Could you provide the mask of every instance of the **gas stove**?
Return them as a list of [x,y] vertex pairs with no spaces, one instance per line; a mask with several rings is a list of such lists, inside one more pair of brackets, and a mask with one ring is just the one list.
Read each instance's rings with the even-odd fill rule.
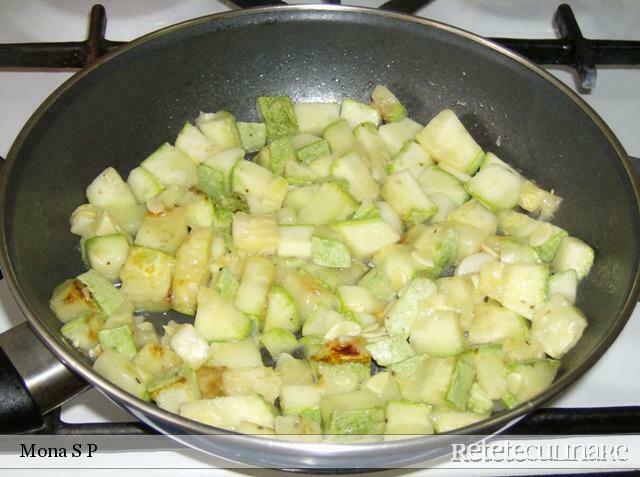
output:
[[[640,115],[640,99],[636,94],[640,82],[640,51],[637,25],[640,20],[640,8],[635,1],[613,0],[605,2],[594,0],[568,1],[570,8],[555,0],[542,0],[514,3],[501,0],[376,1],[344,1],[349,5],[399,9],[459,27],[496,40],[545,67],[582,96],[610,126],[631,156],[640,156],[640,137],[637,120]],[[0,155],[5,156],[23,124],[38,106],[51,92],[80,68],[121,44],[149,32],[177,22],[234,8],[275,2],[194,0],[179,2],[167,0],[140,0],[133,2],[106,0],[91,10],[90,30],[87,41],[87,19],[91,4],[80,0],[4,0],[0,17],[0,44],[30,43],[19,48],[0,45]],[[562,433],[567,429],[583,434],[637,432],[640,427],[640,380],[629,379],[629,368],[633,365],[640,328],[640,307],[635,312],[617,340],[593,368],[558,398],[520,423],[519,432],[530,434]],[[146,433],[147,429],[97,391],[92,388],[47,416],[45,431],[65,434]],[[191,469],[216,466],[215,460],[170,443],[161,449],[121,449],[117,454],[119,468],[178,468]],[[5,283],[0,280],[0,333],[24,320]],[[482,475],[475,469],[472,475]]]

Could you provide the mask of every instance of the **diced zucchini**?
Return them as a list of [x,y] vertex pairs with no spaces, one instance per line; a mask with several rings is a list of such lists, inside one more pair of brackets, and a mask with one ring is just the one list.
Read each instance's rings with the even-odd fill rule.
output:
[[135,239],[135,244],[141,246],[155,249],[170,254],[174,254],[178,248],[186,238],[188,234],[188,228],[184,208],[176,207],[157,214],[147,212],[141,224]]
[[313,263],[303,263],[301,270],[305,273],[312,276],[317,279],[330,289],[335,290],[342,285],[354,285],[364,274],[369,269],[366,265],[358,261],[352,261],[351,266],[347,268],[343,268],[339,269],[320,266]]
[[438,166],[431,166],[422,173],[418,179],[418,181],[423,191],[430,196],[437,193],[443,194],[459,206],[463,204],[468,200],[469,196],[465,189],[456,178],[446,172]]
[[291,142],[295,150],[297,151],[305,147],[316,143],[323,140],[322,138],[316,135],[307,133],[301,133],[290,137]]
[[281,354],[276,363],[275,369],[280,374],[283,385],[290,384],[313,384],[313,376],[308,361],[294,358],[287,354]]
[[519,337],[509,338],[502,341],[503,352],[505,362],[527,362],[545,358],[546,356],[541,344],[531,336],[531,328],[525,337]]
[[484,154],[481,148],[469,133],[452,110],[444,110],[439,113],[420,131],[416,135],[417,140],[430,154],[437,162],[450,165],[460,171],[470,175],[474,174],[481,164]]
[[425,253],[438,267],[445,268],[455,261],[458,245],[458,234],[455,229],[445,224],[439,224],[425,227],[413,242],[413,246],[418,250]]
[[439,357],[444,357],[460,354],[464,349],[464,333],[459,320],[457,312],[447,310],[432,310],[427,314],[419,315],[411,324],[409,341],[417,353],[426,353],[432,356]]
[[298,132],[298,126],[290,98],[286,96],[268,96],[257,98],[257,103],[258,111],[262,119],[266,126],[267,138],[271,140],[279,138],[283,136],[294,134]]
[[418,375],[408,378],[398,380],[403,398],[416,401],[425,402],[429,404],[443,406],[448,404],[446,398],[450,388],[457,361],[454,357],[441,358],[429,357],[423,361],[419,368]]
[[508,391],[516,398],[517,402],[524,402],[534,397],[551,385],[559,368],[560,362],[556,360],[546,359],[541,360],[526,364],[513,364],[509,365],[509,373],[507,376],[507,381]]
[[206,194],[213,199],[215,199],[229,193],[231,189],[231,173],[236,163],[244,158],[244,150],[237,148],[224,151],[209,158],[202,162],[198,167],[198,189]]
[[199,288],[207,283],[210,275],[209,265],[211,244],[213,236],[213,230],[206,228],[192,229],[189,235],[177,251],[172,282],[171,305],[174,310],[189,315],[194,315],[196,310],[196,301]]
[[313,183],[313,182],[321,179],[310,167],[297,161],[289,160],[285,164],[284,176],[290,185],[299,186],[307,186]]
[[100,274],[93,270],[89,270],[76,278],[84,284],[90,293],[93,299],[107,316],[108,316],[120,309],[127,301],[127,295],[113,285],[112,283]]
[[89,354],[93,355],[96,347],[99,343],[98,338],[98,333],[104,322],[104,317],[100,314],[88,311],[80,314],[64,324],[60,330],[61,334],[70,342],[73,347]]
[[426,151],[414,141],[407,141],[398,152],[393,157],[387,166],[387,173],[390,174],[404,170],[409,170],[416,179],[419,179],[421,175],[425,170],[433,165],[433,162]]
[[491,414],[477,414],[473,412],[466,412],[456,411],[442,408],[440,409],[434,409],[430,415],[433,426],[437,433],[446,433],[478,422],[487,418]]
[[382,219],[369,219],[365,220],[354,220],[338,223],[334,225],[334,229],[338,231],[340,235],[354,255],[361,258],[371,256],[386,246],[396,243],[400,239],[400,235],[395,231]]
[[98,333],[98,338],[103,350],[108,349],[113,349],[129,359],[131,359],[136,355],[137,351],[131,328],[129,325],[125,324],[117,327],[106,329],[101,329]]
[[262,367],[262,360],[259,348],[256,342],[253,338],[247,338],[239,341],[229,342],[212,343],[209,349],[209,359],[206,365],[231,369],[240,369]]
[[361,124],[367,122],[374,124],[376,127],[380,125],[381,121],[381,117],[380,112],[366,104],[357,101],[350,98],[345,98],[342,103],[340,113],[340,118],[345,119],[351,129],[354,129]]
[[191,159],[181,151],[167,143],[165,143],[143,161],[140,166],[151,174],[164,186],[173,185],[189,187],[197,185],[198,180],[197,167],[197,162]]
[[451,213],[458,205],[453,201],[446,195],[441,193],[434,193],[428,195],[431,201],[437,206],[438,210],[436,214],[430,218],[430,223],[434,224],[441,223],[447,221],[449,213]]
[[197,300],[198,306],[194,326],[203,337],[208,341],[225,341],[242,339],[247,336],[251,329],[252,324],[251,319],[246,316],[233,304],[225,300],[213,290],[205,287],[201,287],[198,293]]
[[458,232],[458,248],[456,258],[454,263],[460,263],[464,258],[481,250],[481,246],[487,237],[487,234],[479,228],[469,224],[456,221],[449,221],[445,224]]
[[325,306],[318,306],[311,316],[305,320],[304,325],[302,328],[302,336],[313,336],[324,337],[327,332],[334,326],[340,323],[346,319],[343,315],[332,309]]
[[470,200],[460,206],[449,214],[449,220],[451,220],[471,225],[483,231],[488,235],[496,235],[498,221],[496,216],[489,210],[480,203],[475,200]]
[[[168,369],[181,364],[179,356],[168,346],[164,346],[158,343],[149,342],[142,347],[132,361],[135,366],[137,373],[144,382],[148,382],[151,377]],[[148,321],[144,323],[150,324]]]
[[[391,157],[385,146],[384,142],[374,124],[366,122],[360,125],[355,129],[354,134],[357,139],[358,145],[360,149],[364,149],[364,154],[360,153],[363,158],[368,160],[369,168],[374,179],[379,182],[383,182],[387,176],[386,171],[387,165]],[[357,153],[359,148],[353,148]]]
[[264,255],[272,255],[276,253],[278,249],[279,239],[279,228],[275,216],[271,214],[263,214],[255,215],[238,212],[233,215],[232,233],[234,246],[243,252]]
[[300,328],[300,323],[296,307],[292,299],[284,288],[276,285],[270,291],[268,297],[268,302],[267,311],[263,327],[264,334],[275,329],[283,329],[293,333],[297,332]]
[[386,275],[376,268],[374,268],[367,272],[357,284],[361,287],[365,287],[371,291],[376,297],[385,302],[389,302],[396,298],[396,292],[391,285]]
[[314,195],[319,189],[321,185],[315,184],[307,186],[301,187],[290,190],[287,194],[283,204],[286,207],[290,208],[294,211],[297,212],[311,200]]
[[368,344],[366,348],[378,365],[387,366],[401,362],[415,355],[415,352],[411,345],[402,336],[396,336],[387,338]]
[[276,211],[280,208],[287,193],[288,184],[286,179],[276,176],[269,170],[259,165],[247,160],[239,160],[233,168],[232,177],[232,190],[246,197],[252,196],[261,201],[265,206],[269,206],[272,212]]
[[181,416],[216,427],[229,430],[235,430],[244,421],[272,429],[274,425],[274,412],[261,396],[255,395],[226,396],[186,403],[181,406],[180,411]]
[[265,332],[260,337],[260,341],[275,361],[282,353],[292,353],[298,346],[297,338],[288,330],[281,328],[273,328]]
[[298,310],[302,324],[313,313],[317,306],[321,304],[333,309],[337,309],[339,305],[338,299],[324,286],[317,280],[311,276],[297,271],[293,271],[287,274],[282,282],[282,285],[292,298]]
[[225,395],[223,380],[221,379],[227,369],[219,366],[208,366],[205,364],[204,366],[200,366],[196,372],[196,377],[202,398],[207,399]]
[[268,294],[275,276],[275,267],[273,263],[267,259],[259,256],[250,256],[246,258],[242,279],[235,298],[235,304],[238,309],[248,315],[256,317],[264,317],[267,305],[267,300]]
[[556,294],[561,294],[572,304],[574,304],[576,299],[578,283],[578,279],[575,270],[571,269],[553,274],[549,279],[549,288],[548,292],[550,297]]
[[329,427],[325,433],[329,435],[353,435],[360,436],[368,434],[378,435],[383,433],[384,427],[384,411],[380,408],[370,408],[366,409],[362,409],[339,411],[333,411],[331,421]]
[[129,249],[129,244],[126,238],[121,234],[113,234],[104,236],[92,237],[85,242],[85,251],[88,262],[91,268],[95,270],[113,282],[118,281],[119,272],[122,266],[128,257]]
[[433,434],[434,430],[430,420],[431,406],[420,403],[405,401],[390,401],[386,403],[385,414],[385,422],[384,435],[400,435],[407,436]]
[[221,151],[236,148],[242,148],[241,138],[235,118],[228,112],[224,111],[220,111],[216,113],[201,113],[196,121],[196,125],[205,136]]
[[398,154],[409,141],[413,141],[417,133],[422,129],[423,126],[409,118],[403,118],[403,119],[384,125],[379,128],[379,133],[388,151],[393,155]]
[[175,147],[181,151],[194,161],[199,163],[212,156],[220,152],[221,148],[215,144],[196,127],[187,122],[178,135],[175,142]]
[[502,280],[502,288],[499,300],[503,306],[512,310],[531,320],[536,309],[543,304],[547,297],[547,293],[549,273],[548,269],[545,265],[533,264],[510,264],[504,266],[504,272]]
[[308,164],[320,158],[325,157],[331,154],[329,143],[324,139],[318,138],[318,140],[312,143],[306,145],[296,150],[298,160],[306,164]]
[[464,411],[467,407],[467,403],[476,373],[474,367],[460,358],[456,363],[454,370],[453,375],[446,397],[447,402]]
[[201,394],[196,379],[196,373],[186,365],[178,365],[155,376],[148,382],[147,386],[151,397],[160,408],[176,413],[182,404],[195,401],[201,399]]
[[[70,218],[70,231],[74,234],[82,236],[82,237],[99,235],[94,233],[96,219],[99,214],[106,214],[108,217],[108,213],[91,204],[82,204],[75,209]],[[110,232],[111,233],[115,232],[117,226],[111,222],[112,226]],[[104,233],[99,234],[104,236]]]
[[290,138],[286,136],[273,140],[269,145],[269,160],[268,167],[275,175],[283,175],[285,168],[285,164],[290,161],[296,162],[297,158],[297,155]]
[[302,385],[289,384],[281,386],[280,395],[280,404],[283,415],[287,416],[294,415],[304,416],[317,421],[321,421],[320,405],[322,398],[321,391],[315,385]]
[[592,266],[594,259],[594,250],[581,240],[575,237],[565,237],[562,242],[553,261],[553,267],[556,272],[560,272],[568,270],[575,270],[578,280],[583,279],[589,272]]
[[498,342],[504,339],[515,337],[525,337],[528,330],[527,323],[525,319],[512,311],[502,307],[488,303],[480,303],[475,305],[474,313],[475,318],[468,332],[468,339],[471,344],[478,344]]
[[546,354],[554,358],[559,359],[576,345],[587,325],[586,319],[580,310],[572,305],[566,298],[559,294],[553,296],[543,305],[537,309],[532,319],[531,333],[533,338],[541,344]]
[[321,135],[325,128],[339,119],[340,107],[340,103],[295,103],[293,106],[294,113],[299,127],[300,132]]
[[418,315],[420,301],[437,292],[437,285],[431,280],[424,277],[415,277],[411,281],[400,293],[398,300],[394,303],[388,314],[385,323],[386,328],[391,336],[400,336],[404,338],[408,338],[414,321]]
[[273,404],[280,393],[280,389],[282,384],[280,377],[273,368],[261,366],[250,368],[239,368],[227,370],[222,375],[224,393],[229,396],[258,394],[264,398],[267,402]]
[[225,394],[223,382],[223,375],[226,370],[224,367],[211,366],[205,365],[200,367],[196,372],[196,379],[203,399],[206,399],[215,397],[224,396]]
[[499,245],[500,261],[504,263],[519,263],[532,264],[539,263],[538,255],[532,247],[525,245],[513,240],[502,240]]
[[63,282],[54,289],[50,302],[51,308],[61,322],[66,323],[78,316],[85,313],[95,314],[100,310],[97,304],[93,299],[89,290],[85,284],[77,279],[68,279]]
[[117,386],[136,397],[149,401],[149,396],[145,385],[138,380],[134,366],[130,360],[125,356],[113,350],[107,349],[96,360],[93,365],[94,370],[103,377]]
[[338,154],[343,154],[355,150],[358,143],[354,134],[346,120],[341,119],[332,123],[325,128],[322,133],[323,137],[328,143],[332,152]]
[[209,346],[197,328],[190,324],[182,324],[171,337],[170,342],[171,347],[181,359],[193,369],[196,370],[207,361],[208,357]]
[[215,286],[214,288],[219,295],[224,299],[228,301],[233,302],[235,299],[239,285],[238,279],[235,276],[230,270],[231,269],[225,267],[220,270],[215,279]]
[[120,209],[128,207],[136,206],[137,202],[129,187],[122,179],[118,173],[114,168],[110,167],[99,174],[86,189],[86,195],[90,204],[107,209]]
[[437,208],[431,201],[422,191],[414,178],[408,170],[404,170],[389,176],[380,191],[386,202],[390,204],[403,220],[411,222],[422,222],[427,220],[437,212]]
[[344,220],[354,213],[358,205],[355,199],[347,192],[334,182],[324,182],[311,198],[300,210],[298,216],[298,220],[301,224],[324,225],[336,221]]
[[524,239],[529,237],[535,230],[538,226],[538,222],[527,215],[513,211],[509,211],[500,216],[500,231],[506,235],[512,236],[519,239]]
[[366,163],[361,159],[359,155],[353,152],[350,152],[335,159],[331,168],[331,175],[345,179],[349,184],[349,191],[357,201],[372,200],[376,199],[379,194],[379,189],[378,185],[370,173]]
[[502,347],[499,345],[492,344],[479,347],[475,355],[476,376],[479,384],[486,393],[490,399],[500,399],[507,391],[507,383],[506,378],[508,371],[503,358]]
[[385,307],[385,303],[379,299],[367,288],[359,286],[347,285],[340,285],[338,289],[337,295],[344,310],[359,313],[367,313],[377,315],[382,313]]
[[279,225],[279,238],[277,254],[283,257],[289,257],[310,258],[312,251],[312,237],[314,228],[312,226],[296,225]]
[[389,89],[382,85],[376,85],[371,95],[372,101],[372,106],[379,111],[385,122],[391,122],[398,121],[406,117],[407,113],[406,109],[397,98]]
[[267,131],[265,123],[247,122],[238,122],[237,125],[241,140],[242,148],[248,153],[258,152],[266,143],[266,137]]
[[314,263],[321,266],[335,268],[345,268],[351,266],[351,256],[346,246],[340,242],[329,240],[314,236],[311,240],[311,258]]
[[414,257],[415,250],[411,246],[404,244],[393,244],[383,248],[374,255],[373,262],[388,279],[392,287],[397,291],[401,290],[419,271],[429,271],[430,268],[419,263]]
[[388,371],[381,371],[373,375],[362,384],[362,388],[374,392],[384,402],[391,400],[395,400],[400,398],[400,391],[392,373]]
[[325,428],[325,434],[382,434],[384,430],[384,412],[378,397],[370,391],[361,390],[325,396],[321,400],[321,410],[322,418]]
[[164,189],[164,188],[153,175],[142,167],[135,167],[130,173],[127,179],[127,182],[133,194],[139,203],[143,203],[161,193]]
[[562,198],[559,197],[552,192],[547,192],[539,187],[531,181],[525,180],[522,184],[518,205],[528,212],[539,214],[542,220],[550,220],[562,202]]
[[492,210],[497,211],[510,209],[517,205],[520,196],[521,184],[521,180],[519,175],[504,167],[497,164],[491,164],[481,169],[471,180],[469,180],[465,185],[466,190],[477,200],[481,202]]

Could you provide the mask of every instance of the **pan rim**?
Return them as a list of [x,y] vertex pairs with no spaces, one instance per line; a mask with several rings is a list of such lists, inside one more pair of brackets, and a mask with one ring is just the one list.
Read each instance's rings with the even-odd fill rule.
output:
[[[640,210],[640,187],[632,165],[622,145],[606,123],[586,102],[560,80],[522,56],[500,45],[473,33],[444,23],[404,14],[369,8],[332,5],[290,5],[274,7],[263,7],[229,11],[200,17],[168,26],[142,36],[104,56],[94,63],[75,74],[52,92],[30,117],[17,136],[10,149],[2,171],[0,183],[0,208],[5,211],[8,180],[19,152],[31,131],[48,109],[69,89],[87,75],[114,58],[148,42],[180,30],[223,19],[248,15],[270,14],[277,15],[288,12],[344,12],[392,18],[444,31],[484,46],[531,70],[567,96],[585,113],[607,139],[621,162],[634,195],[636,210]],[[133,408],[155,422],[160,422],[185,429],[195,434],[217,434],[229,432],[189,420],[134,397],[100,376],[74,356],[47,330],[31,307],[17,280],[8,255],[7,238],[5,234],[5,216],[3,212],[0,216],[0,263],[9,287],[21,310],[35,332],[56,357],[90,383],[125,407]],[[640,289],[640,264],[636,264],[636,270],[631,291],[607,335],[579,366],[557,380],[541,394],[509,411],[504,411],[478,423],[456,430],[455,434],[488,434],[493,429],[504,426],[557,395],[580,377],[595,364],[618,336],[629,319],[635,307]],[[401,441],[353,445],[345,444],[318,445],[280,441],[245,435],[246,440],[259,448],[268,442],[270,449],[291,452],[303,452],[322,457],[333,455],[363,455],[377,451],[382,447],[386,449],[414,446],[416,450],[428,443],[429,435]]]

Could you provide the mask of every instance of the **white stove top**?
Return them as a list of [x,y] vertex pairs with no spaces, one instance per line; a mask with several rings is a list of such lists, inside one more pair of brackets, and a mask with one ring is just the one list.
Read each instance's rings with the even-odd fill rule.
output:
[[[420,11],[419,15],[454,25],[482,35],[496,37],[549,38],[555,36],[551,21],[560,0],[533,0],[514,3],[506,0],[437,0]],[[572,387],[550,405],[558,407],[576,407],[640,405],[640,380],[628,380],[628,367],[634,363],[640,331],[640,307],[636,309],[630,321],[620,336],[603,358]],[[91,2],[79,0],[3,0],[0,9],[0,43],[52,41],[73,41],[85,38]],[[149,32],[180,21],[230,9],[223,2],[212,0],[194,0],[178,2],[171,0],[103,0],[108,19],[107,38],[114,40],[130,40]],[[604,119],[617,135],[630,155],[640,156],[640,135],[637,121],[640,116],[640,98],[637,91],[640,80],[640,69],[600,69],[595,92],[582,96]],[[23,124],[42,101],[74,72],[0,71],[0,155],[5,156]],[[564,0],[571,5],[585,36],[596,38],[640,40],[637,27],[640,22],[640,7],[635,0]],[[93,389],[63,406],[63,419],[68,422],[126,421],[134,419]],[[5,283],[0,281],[0,331],[18,323],[23,319]],[[143,460],[158,466],[158,462],[174,467],[187,466],[191,457],[180,453],[160,452],[136,454],[135,461]],[[575,90],[574,80],[569,70],[551,69],[553,73]],[[379,6],[383,1],[348,1],[344,4],[364,6]]]

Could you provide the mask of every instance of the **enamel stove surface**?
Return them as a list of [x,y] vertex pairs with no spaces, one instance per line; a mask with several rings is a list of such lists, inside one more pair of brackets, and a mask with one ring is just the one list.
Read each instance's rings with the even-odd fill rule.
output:
[[[484,36],[520,38],[553,38],[555,34],[551,21],[560,1],[540,0],[514,3],[504,0],[437,0],[419,11],[418,15],[451,24]],[[640,405],[640,380],[630,379],[637,354],[637,341],[640,336],[640,307],[635,312],[617,340],[595,366],[567,391],[547,405],[557,407],[594,407]],[[0,10],[0,43],[63,41],[75,41],[85,37],[90,3],[79,0],[3,0]],[[640,132],[637,121],[640,116],[640,97],[637,92],[640,81],[640,68],[599,68],[596,88],[590,93],[582,96],[610,126],[630,155],[640,156]],[[117,0],[103,0],[108,18],[107,39],[127,41],[179,21],[230,9],[222,2],[211,0],[191,0],[187,2],[176,2],[172,0],[139,0],[132,2]],[[72,75],[73,71],[0,71],[0,155],[5,156],[23,124],[44,99],[59,85]],[[585,37],[621,40],[639,40],[637,25],[640,21],[640,6],[633,0],[584,0],[569,2]],[[65,422],[99,422],[132,421],[132,416],[114,405],[100,393],[92,389],[63,406],[62,417]],[[118,467],[177,468],[215,466],[215,460],[189,451],[145,451],[117,453]],[[0,332],[24,320],[4,281],[0,281]],[[548,69],[575,90],[575,78],[568,69]],[[345,5],[378,6],[382,1],[347,1]],[[234,473],[219,469],[220,473]]]

